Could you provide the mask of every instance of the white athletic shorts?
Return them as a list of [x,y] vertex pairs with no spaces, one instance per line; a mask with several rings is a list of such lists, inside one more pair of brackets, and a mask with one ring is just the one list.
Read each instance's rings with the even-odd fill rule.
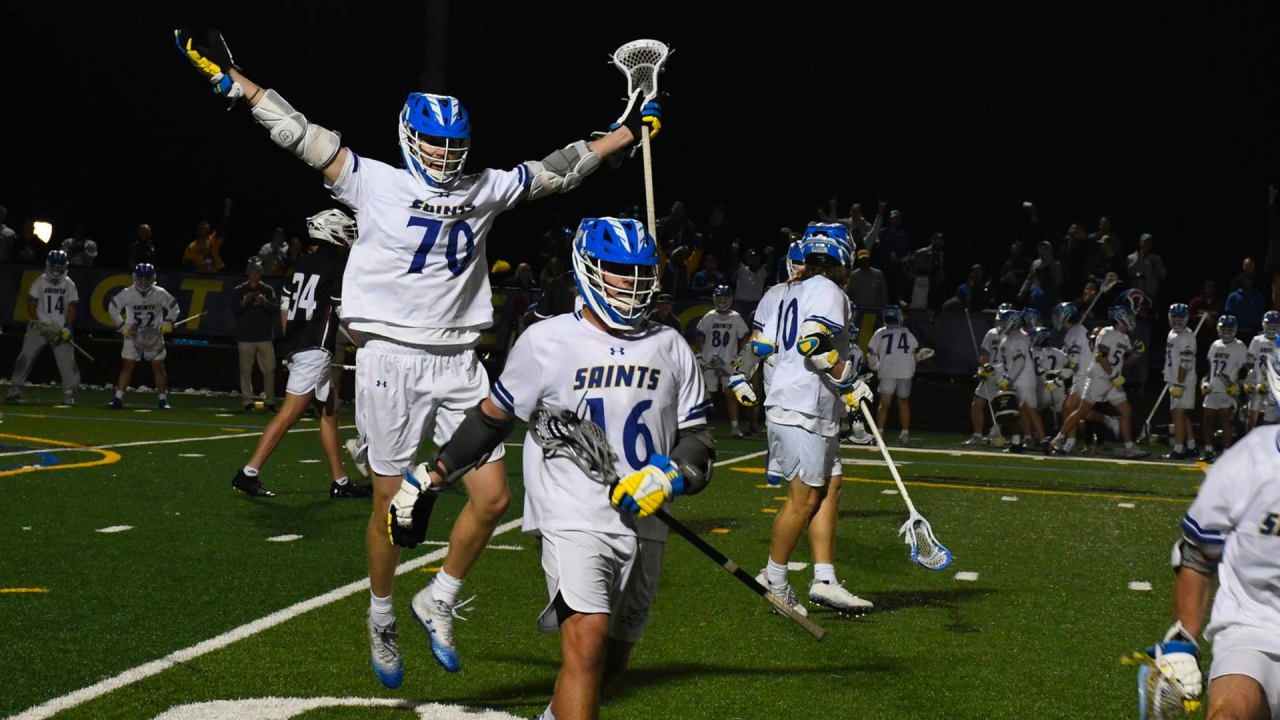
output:
[[990,402],[999,391],[995,377],[987,378],[981,380],[975,390],[974,395]]
[[1127,401],[1127,396],[1123,389],[1115,387],[1109,379],[1092,377],[1086,379],[1082,399],[1093,404],[1109,403],[1115,408]]
[[1235,399],[1230,395],[1223,391],[1212,391],[1204,396],[1203,407],[1206,409],[1218,410],[1223,409],[1231,409],[1235,407]]
[[878,379],[877,393],[881,395],[893,395],[899,398],[909,398],[911,393],[912,378],[904,378],[900,379]]
[[826,487],[830,477],[842,475],[842,465],[839,453],[839,442],[837,437],[829,437],[812,432],[800,427],[767,422],[768,454],[767,473],[771,476],[778,476],[790,481],[798,476],[807,485],[818,488]]
[[1024,380],[1015,383],[1011,386],[1013,391],[1017,394],[1020,404],[1024,404],[1033,408],[1037,407],[1037,382],[1033,379],[1029,381]]
[[716,392],[721,390],[721,388],[728,389],[729,385],[728,378],[723,378],[716,372],[708,369],[702,371],[705,386],[708,392]]
[[[451,352],[400,343],[380,338],[371,338],[356,355],[356,422],[362,445],[368,447],[368,466],[379,476],[396,476],[415,465],[419,444],[429,435],[438,448],[447,441],[461,424],[465,411],[478,405],[489,393],[489,379],[474,350],[468,348]],[[502,461],[506,448],[500,443],[490,456],[490,462]]]
[[1182,397],[1176,398],[1170,395],[1170,409],[1191,410],[1195,409],[1195,399],[1198,386],[1193,380],[1184,385]]
[[1036,390],[1036,402],[1033,406],[1035,409],[1040,410],[1051,408],[1056,412],[1061,413],[1066,397],[1067,393],[1060,383],[1056,384],[1054,392],[1050,392],[1043,382],[1038,380]]
[[1070,393],[1069,394],[1073,395],[1083,400],[1087,376],[1082,376],[1078,374],[1073,376]]
[[1243,675],[1257,681],[1262,687],[1272,718],[1280,718],[1280,648],[1252,628],[1241,626],[1231,626],[1217,631],[1212,641],[1213,657],[1208,676],[1210,681],[1226,675]]
[[665,543],[631,536],[572,530],[541,530],[542,564],[546,580],[549,602],[538,618],[538,629],[544,632],[554,632],[560,629],[554,600],[558,593],[570,609],[583,614],[610,614],[610,637],[625,642],[634,643],[641,639],[649,621],[651,606],[655,597],[664,556]]
[[289,371],[286,390],[288,394],[302,396],[314,391],[316,400],[326,403],[332,385],[331,354],[326,350],[318,348],[311,348],[296,352],[287,359],[286,364]]
[[138,347],[133,340],[125,338],[123,342],[121,358],[128,360],[152,362],[150,361],[164,360],[167,355],[167,350],[163,342],[158,349],[150,348],[144,350]]

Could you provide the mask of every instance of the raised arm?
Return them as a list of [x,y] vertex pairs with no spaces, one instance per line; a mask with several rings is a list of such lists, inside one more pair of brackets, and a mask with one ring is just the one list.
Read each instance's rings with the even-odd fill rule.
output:
[[656,102],[645,103],[638,90],[631,97],[625,110],[608,132],[588,141],[576,141],[538,161],[526,162],[531,177],[528,198],[533,199],[573,190],[589,175],[597,170],[602,162],[607,161],[614,167],[621,162],[621,153],[635,146],[639,142],[643,132],[649,132],[650,138],[656,137],[661,127],[661,110]]

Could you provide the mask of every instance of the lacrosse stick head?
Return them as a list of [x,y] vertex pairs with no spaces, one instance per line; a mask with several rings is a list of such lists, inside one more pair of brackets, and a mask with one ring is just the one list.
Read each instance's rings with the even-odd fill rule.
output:
[[1108,292],[1118,284],[1119,278],[1115,272],[1108,272],[1105,276],[1100,288],[1100,292],[1104,293]]
[[615,51],[612,58],[615,65],[627,78],[627,92],[628,98],[638,90],[642,91],[646,101],[652,100],[658,94],[658,76],[670,52],[668,46],[660,41],[649,39],[641,39],[624,44]]
[[534,441],[548,458],[560,457],[571,461],[593,480],[605,485],[616,483],[618,479],[616,467],[617,459],[602,428],[591,420],[582,418],[571,410],[555,410],[539,407],[530,422],[530,432]]
[[144,350],[158,350],[162,344],[162,337],[159,329],[152,327],[140,327],[134,335],[134,342],[137,347]]
[[1188,697],[1180,683],[1161,667],[1161,652],[1157,646],[1155,659],[1141,653],[1134,652],[1133,661],[1138,664],[1137,685],[1140,720],[1165,720],[1181,716],[1197,710],[1201,707],[1200,701]]
[[913,561],[927,569],[938,571],[945,569],[952,561],[951,552],[937,541],[927,520],[918,513],[913,512],[906,523],[900,529],[898,534],[906,536],[905,540],[911,547],[911,556]]

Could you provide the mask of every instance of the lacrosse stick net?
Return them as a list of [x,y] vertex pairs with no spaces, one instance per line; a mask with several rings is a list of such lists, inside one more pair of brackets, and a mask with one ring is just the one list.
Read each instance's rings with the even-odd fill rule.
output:
[[581,418],[574,411],[564,410],[555,411],[539,408],[531,424],[533,440],[549,458],[560,457],[571,461],[592,479],[602,484],[611,485],[617,482],[616,457],[602,428],[594,422]]
[[152,327],[140,327],[134,335],[133,339],[135,344],[139,349],[149,351],[157,350],[162,346],[163,342],[160,330]]
[[1122,658],[1122,664],[1138,667],[1137,684],[1140,720],[1170,720],[1199,710],[1202,706],[1201,701],[1187,697],[1180,683],[1161,667],[1162,653],[1157,646],[1156,657],[1152,658],[1143,652],[1135,651],[1128,657]]
[[657,40],[643,39],[627,43],[618,48],[613,55],[613,62],[627,78],[628,86],[627,92],[628,98],[638,89],[643,91],[645,101],[649,101],[656,97],[658,90],[658,76],[670,52],[667,45]]

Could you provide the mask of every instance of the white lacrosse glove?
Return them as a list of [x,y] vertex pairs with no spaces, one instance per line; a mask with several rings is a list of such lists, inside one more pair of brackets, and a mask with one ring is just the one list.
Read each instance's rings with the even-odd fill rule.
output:
[[1186,631],[1179,620],[1168,630],[1163,641],[1147,649],[1148,656],[1156,660],[1156,664],[1161,673],[1178,684],[1187,698],[1199,697],[1203,689],[1203,675],[1199,665],[1200,657],[1197,643]]
[[757,404],[758,399],[751,385],[742,373],[735,373],[729,377],[729,387],[733,392],[741,405],[749,407]]
[[859,379],[854,382],[852,387],[848,392],[844,394],[843,399],[847,406],[856,411],[860,410],[861,403],[872,400],[874,396],[871,390],[865,381]]
[[[413,548],[425,540],[429,518],[438,493],[431,489],[429,474],[423,473],[420,480],[409,470],[405,470],[401,487],[391,502],[387,517],[388,535],[391,542],[401,547]],[[419,470],[425,469],[425,465],[418,465]]]
[[1070,379],[1074,375],[1074,371],[1073,366],[1069,365],[1061,370],[1058,375],[1059,379],[1064,381]]
[[867,364],[870,369],[874,371],[878,369],[880,362],[879,356],[875,353],[868,353],[867,358]]
[[828,370],[836,365],[840,360],[838,351],[834,347],[831,336],[831,330],[825,324],[814,321],[805,321],[799,328],[800,341],[796,345],[797,350],[803,355],[809,358],[814,367],[819,370]]
[[1206,395],[1211,392],[1211,385],[1210,381],[1206,379],[1207,380],[1202,381],[1200,387],[1201,393]]

